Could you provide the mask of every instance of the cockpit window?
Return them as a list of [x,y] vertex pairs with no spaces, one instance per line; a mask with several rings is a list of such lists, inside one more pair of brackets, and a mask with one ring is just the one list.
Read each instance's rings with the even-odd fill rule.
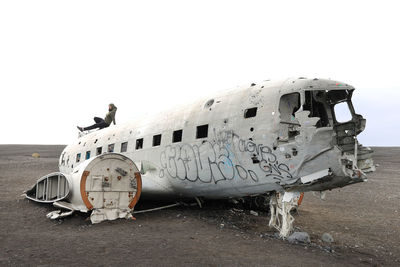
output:
[[351,101],[353,90],[315,90],[313,91],[305,91],[305,101],[303,107],[304,111],[305,110],[311,111],[309,117],[319,117],[320,119],[316,125],[317,128],[322,127],[332,126],[337,123],[341,123],[349,121],[352,119],[352,114],[354,111]]
[[298,93],[290,93],[292,94],[287,94],[282,96],[280,100],[279,107],[279,111],[281,115],[281,118],[285,120],[286,121],[290,121],[293,119],[290,117],[294,117],[295,112],[300,108],[300,94]]
[[350,121],[352,119],[352,115],[347,102],[342,102],[335,105],[334,108],[335,117],[337,122],[342,123]]
[[326,100],[328,104],[334,104],[345,101],[351,97],[351,93],[347,90],[331,90],[333,91],[328,91],[326,94]]
[[321,90],[317,91],[306,91],[305,94],[305,102],[302,109],[310,111],[309,117],[318,117],[321,119],[317,122],[316,126],[317,128],[330,126],[329,118],[328,116],[327,109],[330,109],[327,103],[326,102],[326,91]]

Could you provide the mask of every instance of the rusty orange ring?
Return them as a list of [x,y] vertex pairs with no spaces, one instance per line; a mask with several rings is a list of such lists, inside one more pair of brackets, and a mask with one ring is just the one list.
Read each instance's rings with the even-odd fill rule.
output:
[[300,206],[302,202],[304,196],[304,192],[301,192],[300,195],[298,202],[297,201],[298,206]]
[[138,201],[140,197],[142,188],[142,182],[140,172],[135,172],[135,177],[137,181],[137,191],[134,198],[132,200],[129,205],[129,208],[132,210]]
[[[86,180],[90,173],[89,171],[84,171],[82,175],[80,185],[80,189],[81,197],[85,205],[89,210],[93,210],[93,206],[90,202],[86,191]],[[135,172],[135,178],[137,181],[137,190],[135,196],[130,203],[128,207],[131,209],[136,205],[140,197],[142,188],[142,184],[140,172]]]
[[84,203],[89,210],[92,210],[93,208],[93,206],[90,202],[88,198],[88,196],[86,192],[86,182],[88,175],[89,177],[90,172],[88,171],[84,171],[81,178],[80,187],[80,191],[82,199]]

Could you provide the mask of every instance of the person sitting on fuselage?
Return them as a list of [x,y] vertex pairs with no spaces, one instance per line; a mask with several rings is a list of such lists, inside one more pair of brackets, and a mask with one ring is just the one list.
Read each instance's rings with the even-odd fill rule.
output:
[[77,126],[78,129],[82,132],[82,131],[86,131],[98,128],[101,129],[108,127],[113,121],[114,125],[116,124],[115,117],[117,109],[117,107],[112,103],[110,104],[109,105],[109,111],[106,115],[104,119],[98,117],[94,117],[95,124],[92,125],[87,127],[81,127]]

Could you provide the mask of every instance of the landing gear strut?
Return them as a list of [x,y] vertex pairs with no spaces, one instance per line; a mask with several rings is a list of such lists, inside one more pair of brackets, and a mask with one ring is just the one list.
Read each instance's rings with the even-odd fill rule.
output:
[[293,230],[293,226],[294,218],[291,214],[291,211],[299,206],[300,202],[301,196],[300,192],[284,192],[282,193],[275,193],[271,195],[270,204],[270,210],[271,218],[270,216],[269,226],[275,228],[279,231],[279,235],[284,238],[286,238],[290,235]]

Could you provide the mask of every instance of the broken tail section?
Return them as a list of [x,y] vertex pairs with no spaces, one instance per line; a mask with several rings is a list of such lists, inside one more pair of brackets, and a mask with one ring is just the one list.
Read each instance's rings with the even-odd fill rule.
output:
[[69,196],[70,192],[70,185],[68,180],[65,175],[60,172],[55,172],[47,175],[41,178],[28,190],[24,192],[24,196],[29,199],[37,202],[44,203],[51,203],[62,200]]
[[134,162],[125,156],[117,153],[108,153],[96,157],[85,162],[77,167],[71,174],[65,175],[61,173],[53,173],[40,178],[34,186],[25,193],[26,198],[41,203],[51,203],[56,207],[60,208],[68,211],[64,212],[60,210],[49,213],[47,217],[54,219],[69,216],[75,211],[87,212],[91,212],[91,219],[92,223],[96,223],[106,220],[113,220],[119,218],[132,218],[131,212],[134,208],[140,197],[142,188],[141,175],[137,167]]

